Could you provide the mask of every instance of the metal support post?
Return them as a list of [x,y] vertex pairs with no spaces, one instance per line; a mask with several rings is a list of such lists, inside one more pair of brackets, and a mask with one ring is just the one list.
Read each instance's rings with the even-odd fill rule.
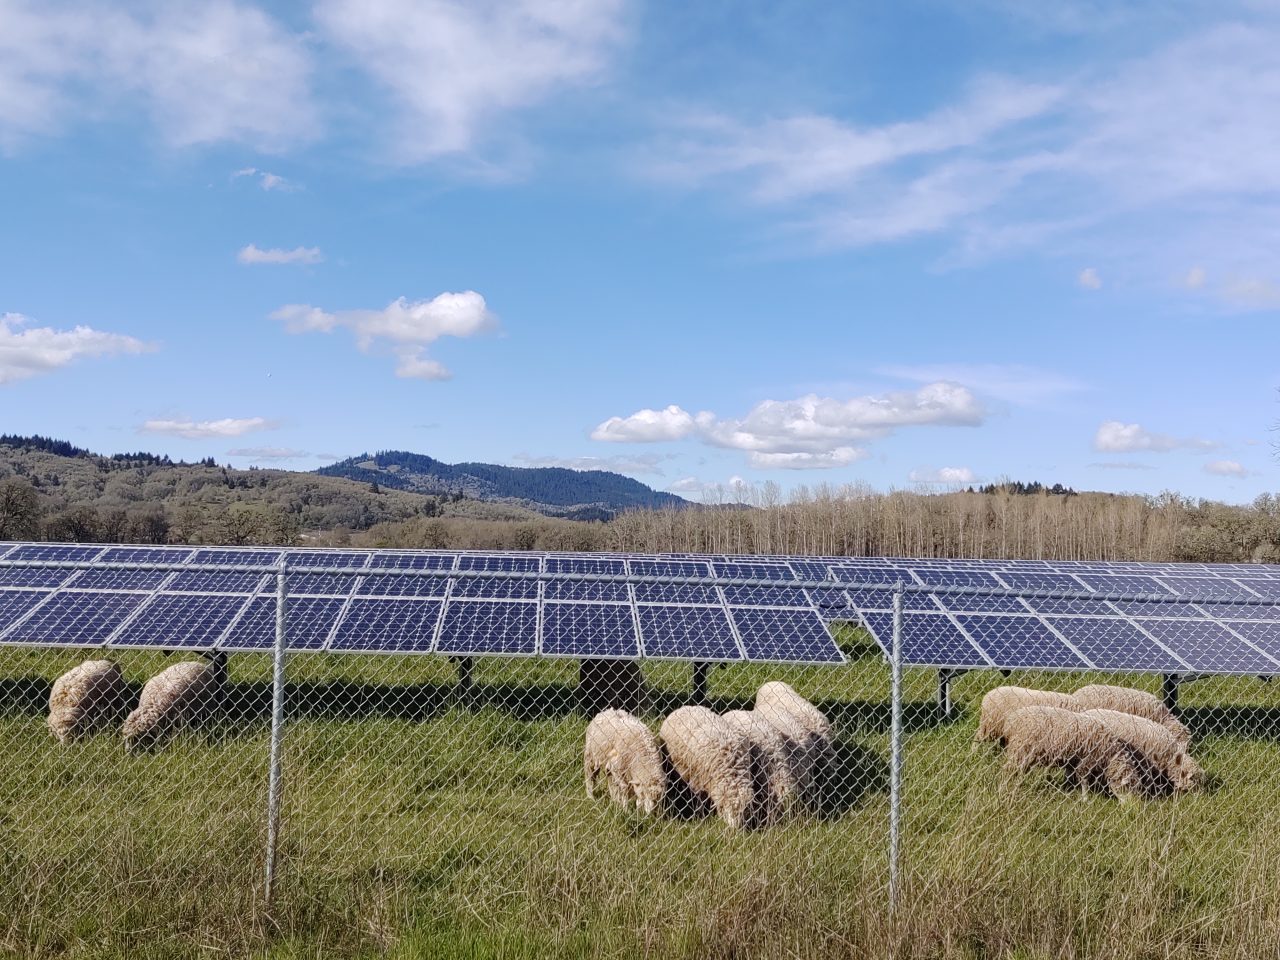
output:
[[473,673],[474,665],[474,657],[463,656],[455,659],[458,666],[458,682],[459,690],[464,694],[468,693],[472,690],[474,683]]
[[711,663],[694,661],[692,665],[692,702],[704,706],[709,700],[709,683],[708,679]]
[[951,695],[951,683],[968,671],[957,669],[950,669],[944,668],[938,670],[938,688],[937,701],[940,714],[943,720],[951,720],[953,716],[953,703]]
[[1161,697],[1166,707],[1171,711],[1176,710],[1178,698],[1180,679],[1179,675],[1173,674],[1164,674],[1162,678]]
[[281,560],[276,576],[276,605],[275,642],[273,658],[273,685],[268,794],[266,855],[264,899],[268,910],[271,906],[275,885],[281,808],[282,744],[285,709],[285,662],[287,646],[286,610],[287,592],[285,560]]
[[902,675],[903,617],[903,584],[899,581],[893,595],[891,678],[890,782],[889,857],[888,890],[889,909],[891,918],[896,910],[899,891],[899,845],[902,770],[903,764],[902,745]]

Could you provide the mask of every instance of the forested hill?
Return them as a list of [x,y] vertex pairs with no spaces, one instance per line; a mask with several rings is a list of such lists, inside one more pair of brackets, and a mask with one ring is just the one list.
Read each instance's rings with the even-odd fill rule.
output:
[[540,512],[585,517],[598,513],[600,519],[626,509],[687,506],[687,501],[673,494],[657,491],[636,480],[616,473],[597,470],[583,471],[549,467],[524,468],[482,463],[447,464],[428,456],[401,451],[384,451],[371,456],[367,454],[318,469],[318,474],[352,479],[406,491],[443,496],[461,494],[472,499],[517,501]]

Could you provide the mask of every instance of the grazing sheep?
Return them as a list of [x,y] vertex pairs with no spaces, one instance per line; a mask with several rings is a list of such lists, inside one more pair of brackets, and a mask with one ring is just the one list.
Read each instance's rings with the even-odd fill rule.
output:
[[1165,727],[1182,746],[1189,747],[1191,738],[1189,730],[1158,697],[1144,691],[1115,685],[1093,684],[1081,688],[1072,695],[1083,710],[1105,709],[1122,712],[1151,720]]
[[1126,712],[1107,709],[1091,709],[1081,714],[1103,724],[1110,734],[1136,751],[1143,759],[1143,788],[1148,794],[1157,795],[1171,791],[1180,793],[1200,788],[1204,777],[1203,770],[1169,729],[1158,722]]
[[82,663],[59,677],[52,686],[49,703],[48,728],[59,742],[68,743],[112,723],[127,704],[128,690],[119,666],[110,660],[95,660]]
[[1005,727],[1008,717],[1017,710],[1030,706],[1047,706],[1079,712],[1084,708],[1077,706],[1071,694],[1006,685],[992,689],[983,697],[975,742],[994,742],[1003,746],[1006,739]]
[[762,809],[764,798],[757,794],[756,785],[762,782],[760,754],[750,739],[734,725],[703,706],[685,706],[672,712],[661,724],[660,736],[674,770],[701,803],[708,803],[726,824],[736,829],[758,826],[767,811]]
[[126,749],[132,751],[159,745],[179,729],[197,725],[208,718],[220,697],[225,680],[225,668],[211,662],[187,661],[170,666],[147,682],[142,691],[138,706],[127,717],[122,728]]
[[1015,711],[1006,717],[1003,725],[1008,747],[1006,770],[1026,772],[1035,767],[1056,767],[1065,770],[1067,785],[1080,784],[1082,793],[1105,786],[1115,796],[1131,796],[1141,793],[1141,776],[1137,751],[1114,736],[1100,720],[1067,709],[1044,705],[1032,705]]
[[761,758],[756,771],[761,780],[754,785],[763,824],[774,823],[801,795],[796,773],[803,769],[802,751],[795,741],[779,730],[757,711],[735,710],[724,714],[722,719],[743,733],[752,743]]
[[588,797],[593,797],[602,772],[607,776],[609,797],[624,807],[633,805],[646,814],[650,815],[660,811],[666,791],[667,779],[662,756],[657,740],[646,724],[628,712],[618,709],[608,709],[597,714],[587,726],[584,745],[584,778]]
[[830,722],[822,712],[785,682],[772,680],[759,687],[755,701],[755,710],[797,747],[793,765],[794,774],[801,797],[808,804],[816,802],[822,777],[832,768],[835,759],[834,744]]

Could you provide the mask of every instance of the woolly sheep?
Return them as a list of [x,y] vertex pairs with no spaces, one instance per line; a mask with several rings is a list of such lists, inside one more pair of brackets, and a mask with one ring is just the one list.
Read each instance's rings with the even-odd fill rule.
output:
[[1065,769],[1067,785],[1079,784],[1083,792],[1105,786],[1116,796],[1129,796],[1141,793],[1141,776],[1137,752],[1110,733],[1105,725],[1099,720],[1071,710],[1047,705],[1032,705],[1014,711],[1005,718],[1004,729],[1008,747],[1006,770],[1026,772],[1035,767],[1055,767]]
[[831,724],[822,712],[785,682],[772,680],[759,687],[755,701],[755,710],[797,747],[793,767],[798,788],[802,798],[811,805],[815,800],[820,777],[834,762],[834,746]]
[[797,772],[804,769],[801,758],[802,750],[790,737],[780,731],[759,712],[752,710],[735,710],[724,713],[722,719],[742,732],[752,743],[760,758],[757,770],[760,781],[754,784],[763,822],[770,823],[776,821],[801,795]]
[[172,665],[148,681],[143,688],[137,708],[128,715],[122,729],[126,749],[132,751],[158,745],[179,729],[195,725],[207,718],[220,695],[225,676],[217,664],[209,662],[187,661]]
[[755,788],[762,781],[760,753],[742,731],[706,707],[686,706],[673,711],[661,724],[660,736],[674,770],[698,800],[709,804],[724,822],[736,829],[758,826],[766,812],[767,801]]
[[1165,726],[1152,720],[1125,712],[1107,709],[1092,709],[1081,714],[1103,724],[1109,733],[1136,751],[1144,762],[1144,789],[1153,795],[1169,791],[1185,792],[1197,789],[1203,781],[1203,771],[1199,764],[1191,757],[1186,748]]
[[68,743],[109,724],[116,719],[126,705],[128,690],[119,666],[110,660],[95,660],[82,663],[59,677],[52,686],[49,703],[48,727],[55,738],[62,743]]
[[1003,744],[1007,738],[1005,730],[1007,718],[1017,710],[1030,706],[1048,706],[1078,712],[1084,708],[1078,707],[1071,694],[1006,685],[992,689],[983,697],[975,740],[979,742],[992,742]]
[[597,714],[587,726],[584,745],[584,778],[588,797],[593,797],[602,772],[607,778],[609,796],[622,806],[634,805],[644,813],[651,815],[660,810],[666,792],[667,778],[659,745],[651,730],[640,720],[624,710],[608,709]]
[[1115,685],[1095,684],[1081,687],[1073,695],[1082,710],[1105,709],[1130,714],[1151,720],[1167,728],[1184,748],[1190,746],[1190,731],[1176,718],[1171,710],[1157,697],[1144,691]]

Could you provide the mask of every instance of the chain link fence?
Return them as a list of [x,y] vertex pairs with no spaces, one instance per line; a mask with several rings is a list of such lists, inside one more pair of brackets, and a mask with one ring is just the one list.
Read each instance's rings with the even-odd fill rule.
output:
[[[774,957],[1272,956],[1280,939],[1280,843],[1272,827],[1280,813],[1280,693],[1268,681],[1280,613],[1273,605],[1201,598],[1177,615],[1190,599],[885,584],[894,605],[866,621],[826,604],[845,664],[833,666],[385,652],[385,643],[338,654],[308,633],[316,583],[351,571],[279,572],[259,589],[257,619],[279,633],[277,651],[162,652],[164,628],[135,650],[0,645],[0,952],[18,955],[240,956],[274,945],[286,955]],[[1099,702],[1076,692],[1099,684],[1140,690],[1143,711],[1176,699],[1184,753],[1204,772],[1182,780],[1169,755],[1113,731],[1095,742]],[[50,699],[59,678],[88,659],[113,661],[123,679],[112,704],[62,742],[50,732]],[[197,663],[210,684],[149,740],[121,736],[149,680],[180,663]],[[997,687],[1022,688],[1006,697],[1002,728],[992,737],[983,698]],[[1135,635],[1103,612],[1163,610]],[[1026,629],[1025,612],[1052,613],[1054,640],[1035,639]],[[1055,668],[1001,671],[991,661],[1053,663],[1057,645],[1067,652]],[[363,625],[369,638],[407,630],[404,619]],[[670,590],[733,586],[694,577],[668,580]],[[957,635],[979,638],[967,668],[953,647]],[[1199,649],[1200,661],[1171,669],[1171,649]],[[582,582],[634,589],[634,581],[584,574]],[[94,636],[91,624],[61,620],[67,635]],[[565,629],[603,629],[600,612]],[[1044,748],[1064,723],[1075,740]],[[935,649],[947,668],[919,667]],[[964,609],[998,616],[968,623]],[[1205,629],[1203,613],[1232,627]],[[540,574],[509,578],[546,586]],[[779,682],[813,706],[812,715]]]

